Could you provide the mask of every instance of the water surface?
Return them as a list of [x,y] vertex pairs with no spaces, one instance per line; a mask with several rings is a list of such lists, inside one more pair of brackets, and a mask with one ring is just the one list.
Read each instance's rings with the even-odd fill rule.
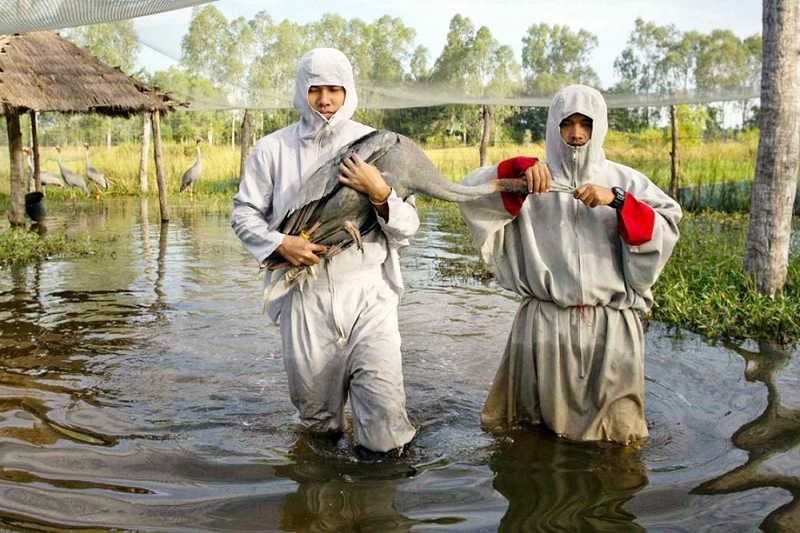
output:
[[143,200],[106,200],[76,208],[67,204],[50,207],[49,229],[99,241],[103,253],[76,259],[49,261],[0,271],[0,526],[11,531],[61,531],[69,529],[159,531],[615,531],[799,531],[800,471],[800,367],[796,351],[750,342],[735,346],[711,345],[694,335],[651,323],[647,332],[647,416],[652,436],[640,447],[570,443],[536,429],[489,435],[478,427],[478,416],[501,356],[518,301],[493,283],[441,277],[441,262],[463,258],[432,212],[402,259],[407,290],[399,309],[409,413],[419,432],[403,459],[391,459],[355,451],[349,435],[337,441],[305,436],[293,430],[278,328],[260,314],[257,269],[229,228],[227,215],[181,210],[167,226],[157,222],[157,204]]

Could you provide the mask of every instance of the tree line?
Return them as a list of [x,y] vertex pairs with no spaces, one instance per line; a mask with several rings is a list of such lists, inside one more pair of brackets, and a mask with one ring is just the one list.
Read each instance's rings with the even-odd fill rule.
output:
[[[543,23],[531,24],[524,36],[519,60],[510,46],[499,43],[486,26],[477,27],[469,18],[456,14],[450,21],[446,42],[439,56],[431,62],[429,49],[415,45],[416,31],[388,14],[371,23],[330,13],[308,24],[274,20],[267,11],[229,21],[213,4],[194,8],[189,29],[182,42],[179,66],[153,72],[134,69],[140,47],[132,20],[63,30],[64,36],[105,62],[191,102],[196,111],[172,113],[163,120],[163,136],[184,143],[199,135],[211,143],[235,143],[242,114],[236,107],[255,107],[254,137],[292,123],[297,117],[292,109],[275,109],[291,95],[297,62],[304,52],[319,45],[339,48],[351,59],[358,83],[446,87],[451,94],[467,97],[513,98],[525,95],[549,95],[568,83],[584,83],[603,89],[589,61],[599,39],[590,31]],[[761,65],[761,35],[740,39],[731,30],[718,29],[705,34],[637,19],[626,45],[613,65],[620,80],[604,90],[610,93],[675,94],[694,91],[719,92],[757,86]],[[360,110],[357,119],[377,127],[397,131],[434,147],[541,140],[545,130],[546,108],[502,105],[447,104],[413,108]],[[90,116],[73,117],[53,115],[42,118],[43,142],[88,142],[96,144],[134,140],[141,134],[139,120],[120,121]],[[736,103],[695,106],[683,114],[696,119],[687,125],[695,136],[712,137],[722,135],[722,116],[728,106],[737,105],[744,129],[758,124],[758,106],[748,100]],[[662,107],[611,109],[610,128],[635,133],[661,126],[666,116]]]

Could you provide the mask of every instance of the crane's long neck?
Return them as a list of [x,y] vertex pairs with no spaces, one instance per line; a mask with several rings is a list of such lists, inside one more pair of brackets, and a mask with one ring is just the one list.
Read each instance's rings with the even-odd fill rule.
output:
[[490,182],[474,186],[467,186],[458,184],[450,181],[439,174],[436,178],[420,180],[416,188],[418,191],[434,198],[452,202],[462,202],[476,199],[498,191],[495,182]]

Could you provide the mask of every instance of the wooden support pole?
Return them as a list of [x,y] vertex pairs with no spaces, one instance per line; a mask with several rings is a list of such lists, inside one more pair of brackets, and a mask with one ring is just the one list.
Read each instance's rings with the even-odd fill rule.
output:
[[251,137],[251,114],[250,110],[245,110],[245,111],[241,127],[241,138],[240,167],[240,182],[244,175],[245,163],[249,152],[249,148]]
[[7,123],[10,159],[10,200],[9,221],[12,226],[25,226],[24,213],[24,182],[23,156],[22,149],[23,145],[19,109],[4,104],[4,111]]
[[139,189],[141,194],[147,194],[149,189],[147,172],[149,159],[148,155],[151,132],[151,127],[150,112],[148,111],[143,112],[142,127],[142,133],[139,177]]
[[30,114],[31,130],[32,152],[34,170],[35,190],[39,192],[43,191],[41,180],[41,171],[38,136],[38,123],[37,125],[38,116],[37,112],[31,109]]
[[160,130],[160,111],[156,109],[152,113],[153,142],[154,146],[154,156],[160,207],[161,221],[166,223],[169,219],[169,212],[167,202],[167,196],[166,181],[163,163]]
[[670,106],[672,140],[671,151],[671,172],[670,195],[673,199],[678,200],[680,181],[679,139],[678,128],[678,113],[676,104]]

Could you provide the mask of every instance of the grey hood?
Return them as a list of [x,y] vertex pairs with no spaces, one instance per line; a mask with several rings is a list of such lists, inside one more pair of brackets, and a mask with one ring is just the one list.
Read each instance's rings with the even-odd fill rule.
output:
[[[596,89],[583,85],[572,85],[559,90],[553,98],[548,113],[546,138],[547,142],[546,150],[548,166],[557,181],[577,186],[592,181],[593,176],[598,176],[606,164],[606,159],[603,148],[603,143],[608,130],[607,108],[604,98]],[[562,120],[576,113],[583,114],[593,120],[592,137],[583,147],[571,147],[561,137],[559,126]]]
[[[348,59],[341,51],[331,48],[317,48],[308,52],[302,57],[298,66],[293,101],[294,108],[300,112],[301,116],[299,132],[302,139],[315,139],[324,131],[334,134],[344,126],[353,116],[357,108],[358,100],[356,92],[352,67]],[[345,100],[341,108],[327,121],[322,115],[311,107],[308,102],[308,91],[310,87],[319,85],[332,85],[344,87],[346,92]]]

